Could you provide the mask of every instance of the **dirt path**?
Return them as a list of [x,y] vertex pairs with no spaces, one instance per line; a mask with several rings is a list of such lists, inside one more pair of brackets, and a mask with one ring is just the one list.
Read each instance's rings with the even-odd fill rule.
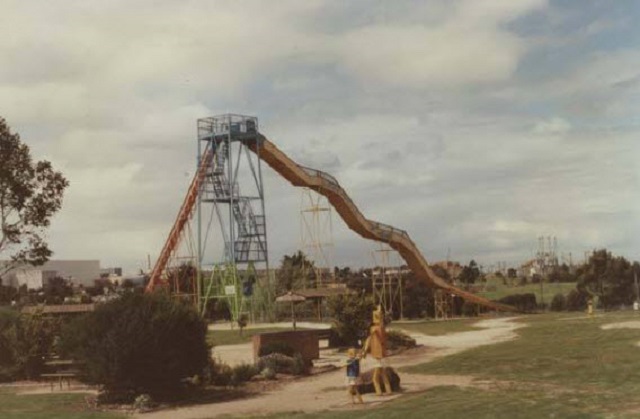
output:
[[[473,377],[412,374],[401,373],[403,392],[389,396],[379,397],[370,394],[364,395],[364,405],[353,406],[348,402],[344,385],[344,371],[339,370],[293,381],[274,390],[262,393],[254,397],[230,401],[136,415],[142,419],[175,419],[210,418],[222,415],[255,415],[272,413],[301,411],[310,412],[339,409],[367,409],[406,394],[417,393],[435,386],[447,385],[468,386],[472,385]],[[415,333],[409,333],[422,346],[388,358],[390,366],[401,367],[424,363],[440,357],[450,355],[474,347],[502,342],[516,337],[515,329],[525,325],[512,322],[513,318],[500,318],[481,321],[475,324],[482,329],[439,336],[431,336]],[[365,358],[362,369],[372,368],[371,360]]]

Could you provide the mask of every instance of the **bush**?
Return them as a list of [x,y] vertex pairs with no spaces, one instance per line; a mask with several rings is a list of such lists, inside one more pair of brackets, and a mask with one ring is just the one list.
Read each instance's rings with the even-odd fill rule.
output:
[[214,362],[211,366],[211,370],[209,378],[211,383],[217,386],[227,386],[231,385],[233,372],[232,368],[228,365],[224,363],[220,362]]
[[566,298],[566,309],[569,311],[582,311],[586,309],[588,300],[588,295],[576,289],[572,289],[568,294]]
[[248,381],[260,372],[257,367],[251,364],[245,364],[243,363],[231,368],[231,376],[229,385],[236,386]]
[[305,361],[303,357],[300,353],[296,353],[293,358],[293,363],[291,369],[291,373],[296,376],[303,375],[307,375],[309,372],[310,365]]
[[0,310],[0,381],[9,381],[24,378],[30,379],[37,378],[43,372],[45,359],[52,353],[55,335],[59,333],[60,322],[56,319],[45,316],[41,313],[29,314],[21,314],[13,310]]
[[106,393],[129,395],[148,393],[155,401],[175,395],[182,387],[183,379],[203,372],[209,361],[209,349],[206,342],[206,325],[193,307],[160,293],[148,294],[131,294],[99,306],[96,310],[70,323],[63,333],[61,345],[64,354],[80,362],[83,366],[83,379],[90,383],[102,385]]
[[557,293],[553,298],[551,302],[550,307],[551,311],[564,311],[566,308],[566,298],[563,294]]
[[387,344],[389,349],[410,348],[417,346],[416,340],[412,338],[404,332],[397,330],[387,330]]
[[285,373],[289,374],[293,372],[294,358],[292,357],[277,353],[272,353],[272,354],[261,357],[256,364],[257,369],[261,371],[266,369],[270,369],[277,373]]
[[503,304],[510,305],[516,308],[521,311],[533,311],[537,309],[537,304],[535,294],[531,293],[527,293],[523,294],[513,294],[502,298],[497,301]]
[[134,409],[141,412],[145,412],[155,407],[155,403],[151,397],[147,394],[141,394],[135,398],[133,405]]
[[370,297],[358,295],[339,295],[328,300],[329,313],[334,319],[332,328],[335,332],[337,339],[342,345],[349,346],[358,346],[358,340],[364,340],[368,335],[368,328],[371,323],[372,315],[374,308],[374,303]]
[[275,353],[286,355],[290,357],[294,356],[294,349],[290,345],[285,342],[273,342],[262,345],[259,350],[258,356],[261,357]]
[[276,371],[273,369],[269,367],[267,367],[263,369],[260,374],[263,378],[268,380],[272,380],[276,379]]

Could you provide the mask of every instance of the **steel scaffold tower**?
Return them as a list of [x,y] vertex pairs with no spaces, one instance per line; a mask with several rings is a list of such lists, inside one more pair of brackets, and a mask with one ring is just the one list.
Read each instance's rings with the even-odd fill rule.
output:
[[[207,164],[197,201],[198,249],[198,270],[201,276],[206,269],[212,272],[208,279],[198,281],[204,306],[210,297],[226,300],[234,323],[242,317],[253,318],[252,299],[254,286],[260,287],[260,280],[268,281],[268,255],[263,183],[260,155],[261,144],[258,135],[258,120],[254,117],[231,114],[226,114],[197,120],[198,138],[198,162]],[[212,260],[207,249],[210,239],[213,218],[217,219],[224,245],[222,260]],[[261,264],[267,273],[266,278],[259,279],[256,270],[256,264]],[[211,150],[212,158],[206,160],[205,150]]]

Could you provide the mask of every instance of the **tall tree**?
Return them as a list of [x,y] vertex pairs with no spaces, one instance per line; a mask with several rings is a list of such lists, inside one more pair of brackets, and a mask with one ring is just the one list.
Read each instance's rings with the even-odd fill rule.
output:
[[46,262],[52,254],[45,240],[44,233],[53,215],[61,208],[64,191],[69,183],[61,173],[53,169],[51,163],[45,160],[33,162],[29,147],[21,141],[19,135],[12,132],[4,119],[0,117],[0,258],[8,258],[10,262],[0,267],[0,276],[20,264],[40,265]]
[[637,262],[631,263],[623,257],[613,255],[605,249],[600,249],[592,252],[586,264],[579,268],[576,273],[578,277],[577,288],[580,291],[590,295],[599,297],[600,304],[605,308],[622,304],[632,304],[636,297],[635,288],[634,273],[640,272],[640,266]]
[[471,260],[469,265],[465,266],[460,274],[458,278],[462,283],[469,284],[475,284],[476,280],[480,278],[481,274],[480,270],[475,260]]
[[290,290],[311,287],[315,279],[314,266],[313,262],[309,260],[303,252],[299,251],[290,256],[286,254],[282,260],[278,275],[278,283],[277,292],[279,293]]

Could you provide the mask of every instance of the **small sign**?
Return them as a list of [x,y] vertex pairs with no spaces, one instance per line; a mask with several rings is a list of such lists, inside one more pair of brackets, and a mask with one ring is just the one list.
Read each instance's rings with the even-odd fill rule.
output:
[[236,293],[236,287],[233,285],[227,285],[229,286],[225,286],[225,295],[235,295]]

